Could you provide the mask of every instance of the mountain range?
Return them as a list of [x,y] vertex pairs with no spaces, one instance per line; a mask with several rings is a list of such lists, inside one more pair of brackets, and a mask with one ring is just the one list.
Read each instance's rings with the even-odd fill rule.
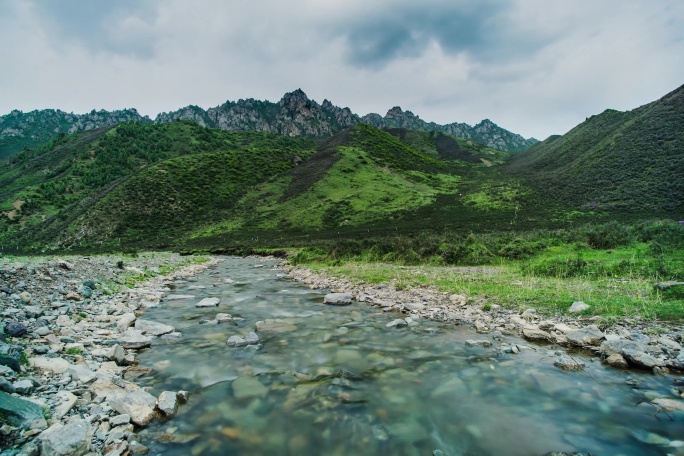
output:
[[[684,220],[684,86],[658,100],[628,112],[609,110],[591,117],[565,135],[552,137],[523,151],[513,153],[440,131],[423,131],[400,124],[382,127],[356,122],[345,128],[332,114],[295,91],[279,108],[261,115],[286,135],[258,129],[259,116],[245,118],[241,127],[253,130],[235,132],[201,125],[221,118],[219,107],[209,118],[169,118],[162,122],[127,122],[56,137],[46,144],[13,154],[0,169],[0,247],[29,251],[140,248],[197,248],[218,249],[237,244],[283,245],[301,240],[354,238],[361,239],[396,233],[493,231],[561,228],[578,224],[616,219],[629,222],[654,218]],[[338,131],[321,138],[306,132],[304,119],[316,119]],[[302,117],[277,114],[291,108]],[[234,114],[243,101],[224,108]],[[256,112],[273,105],[262,103]]]
[[90,130],[129,121],[163,123],[178,120],[191,120],[203,126],[229,131],[265,131],[290,136],[326,137],[357,124],[364,123],[378,128],[397,127],[425,131],[438,131],[471,140],[506,151],[518,151],[526,149],[537,142],[535,138],[526,139],[500,127],[487,118],[473,127],[464,123],[454,123],[443,125],[424,121],[410,111],[404,111],[399,107],[392,107],[384,117],[378,114],[369,114],[362,117],[351,112],[350,108],[339,108],[326,99],[321,105],[310,99],[300,88],[284,95],[278,103],[251,99],[231,101],[207,110],[191,105],[173,112],[161,113],[153,120],[146,116],[142,116],[134,109],[109,112],[102,110],[79,115],[52,109],[38,110],[25,113],[16,110],[0,118],[0,159],[26,148],[32,148],[46,142],[60,132],[71,133]]

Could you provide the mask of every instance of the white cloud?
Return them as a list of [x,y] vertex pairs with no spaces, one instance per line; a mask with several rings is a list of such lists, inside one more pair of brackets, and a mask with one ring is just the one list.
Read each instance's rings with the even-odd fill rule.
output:
[[[589,116],[607,108],[630,109],[655,99],[684,83],[684,42],[680,25],[684,19],[684,4],[676,0],[655,0],[650,2],[592,1],[492,0],[480,9],[464,12],[471,3],[449,0],[431,0],[418,4],[405,0],[379,0],[375,2],[319,0],[284,2],[273,0],[224,2],[167,0],[141,2],[93,3],[83,0],[65,0],[65,11],[48,2],[7,1],[0,8],[0,57],[4,64],[0,77],[0,113],[51,107],[77,112],[134,107],[151,116],[190,104],[208,107],[239,98],[279,99],[284,92],[301,88],[320,103],[325,97],[362,115],[371,111],[382,113],[397,104],[429,121],[475,123],[486,117],[517,133],[541,138],[566,131]],[[458,29],[458,14],[465,14],[473,24],[466,31]]]

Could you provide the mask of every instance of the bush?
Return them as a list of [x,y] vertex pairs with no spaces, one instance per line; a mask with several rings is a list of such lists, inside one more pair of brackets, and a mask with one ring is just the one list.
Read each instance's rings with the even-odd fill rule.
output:
[[608,222],[609,223],[592,228],[587,232],[587,242],[590,247],[594,249],[609,249],[627,245],[633,242],[635,239],[631,234],[628,228],[615,221]]

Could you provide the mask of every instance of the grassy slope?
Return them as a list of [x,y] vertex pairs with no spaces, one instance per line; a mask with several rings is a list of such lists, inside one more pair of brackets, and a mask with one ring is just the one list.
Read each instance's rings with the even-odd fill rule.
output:
[[[313,152],[313,145],[309,140],[256,132],[232,133],[207,129],[188,122],[176,122],[162,125],[122,124],[113,129],[74,135],[62,138],[61,142],[34,151],[22,152],[12,157],[0,178],[0,194],[4,211],[9,210],[18,198],[27,202],[11,221],[7,216],[0,219],[0,241],[11,242],[25,247],[53,242],[58,236],[65,241],[101,242],[116,232],[117,238],[149,240],[177,232],[172,227],[185,224],[189,218],[206,215],[221,204],[216,200],[230,197],[238,187],[254,183],[270,172],[279,172],[291,166],[295,154],[305,157]],[[160,198],[160,192],[179,197],[177,204],[166,204],[167,200]],[[172,159],[168,170],[152,170],[153,165]],[[160,236],[158,225],[161,221],[167,223]],[[212,187],[215,173],[217,190]],[[91,215],[97,223],[87,222]],[[143,233],[149,227],[150,233]]]
[[549,192],[558,205],[569,206],[577,211],[598,213],[609,212],[611,217],[627,220],[646,215],[679,219],[684,218],[684,128],[684,86],[659,100],[629,112],[608,111],[590,118],[562,137],[553,137],[511,158],[506,170],[526,179],[530,187]]

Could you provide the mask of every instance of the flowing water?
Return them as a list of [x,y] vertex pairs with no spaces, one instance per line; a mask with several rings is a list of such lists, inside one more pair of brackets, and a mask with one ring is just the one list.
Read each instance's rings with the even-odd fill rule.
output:
[[[257,260],[229,258],[188,281],[176,283],[170,295],[195,295],[194,299],[167,300],[147,317],[176,327],[184,336],[176,344],[156,346],[139,354],[141,365],[154,368],[154,374],[137,380],[155,395],[165,390],[189,390],[190,402],[181,406],[175,419],[158,422],[141,432],[138,439],[150,448],[150,454],[177,455],[431,455],[436,449],[447,455],[541,455],[552,451],[589,452],[595,455],[638,455],[683,454],[684,432],[681,415],[672,414],[674,421],[643,402],[652,397],[672,397],[675,378],[608,369],[578,354],[595,380],[582,372],[564,372],[553,366],[553,346],[526,348],[516,355],[499,353],[500,342],[462,327],[423,320],[413,327],[388,328],[384,325],[398,317],[358,302],[346,307],[323,306],[323,293],[283,278],[266,263]],[[281,320],[259,334],[261,345],[236,348],[226,346],[226,340],[232,335],[245,336],[261,320]],[[211,320],[220,311],[243,319],[237,324],[200,324],[201,320]],[[219,297],[222,303],[216,308],[194,308],[194,304],[204,297]],[[467,339],[487,339],[495,344],[490,348],[464,346]],[[509,338],[505,342],[527,344],[521,339]]]

